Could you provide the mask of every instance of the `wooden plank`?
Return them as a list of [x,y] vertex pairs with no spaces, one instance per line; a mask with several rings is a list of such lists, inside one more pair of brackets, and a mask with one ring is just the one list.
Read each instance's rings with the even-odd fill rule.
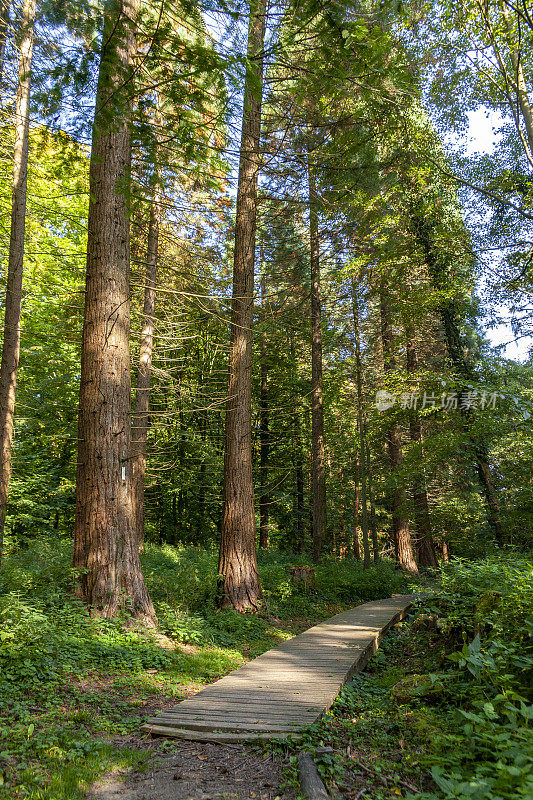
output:
[[178,727],[184,729],[210,731],[218,730],[223,731],[229,731],[240,730],[253,732],[256,731],[266,731],[284,732],[288,733],[301,728],[301,725],[296,724],[267,724],[257,723],[235,722],[226,725],[222,721],[218,720],[203,719],[190,721],[177,718],[174,720],[164,720],[158,724],[162,727]]
[[161,715],[157,717],[157,724],[167,725],[180,723],[180,726],[186,727],[190,724],[192,725],[200,721],[208,720],[214,724],[218,723],[223,727],[226,723],[231,725],[235,724],[266,725],[270,724],[274,726],[291,726],[295,724],[304,724],[305,721],[298,718],[281,718],[271,719],[253,717],[243,718],[218,716],[207,713],[195,716],[191,715]]
[[245,720],[272,720],[276,722],[284,720],[297,720],[301,722],[314,718],[320,711],[315,711],[310,714],[304,714],[290,711],[273,713],[266,705],[256,712],[241,712],[237,709],[231,712],[218,709],[205,709],[199,710],[186,709],[181,712],[169,712],[158,715],[158,722],[163,719],[175,719],[179,717],[183,719],[193,719],[209,717],[224,719]]
[[[249,717],[255,717],[277,719],[297,718],[304,720],[313,720],[323,711],[322,707],[315,708],[311,711],[303,710],[299,708],[281,709],[282,708],[271,709],[268,702],[263,705],[255,707],[253,711],[248,710],[244,712],[238,707],[234,705],[226,709],[204,706],[201,710],[195,709],[185,709],[181,711],[168,710],[164,715],[181,716],[194,716],[210,714],[219,715],[224,715],[232,718]],[[161,715],[156,718],[159,719]]]
[[184,729],[209,731],[210,730],[216,730],[229,731],[240,730],[266,732],[283,732],[290,733],[296,731],[300,731],[308,725],[305,721],[281,722],[275,723],[271,721],[267,723],[254,721],[234,721],[224,722],[223,720],[207,717],[193,720],[178,718],[158,721],[158,726],[172,728],[177,727]]
[[[222,705],[225,708],[234,705],[238,705],[242,707],[242,697],[235,694],[226,694],[222,693],[219,695],[212,695],[208,698],[204,697],[192,700],[182,705],[185,707],[196,705],[198,707],[213,703]],[[246,706],[250,708],[264,704],[266,697],[274,710],[276,707],[287,708],[287,693],[278,693],[270,691],[256,695],[252,698],[248,696],[246,702]],[[316,700],[310,702],[294,691],[289,693],[293,702],[299,707],[311,710],[320,707],[320,703]],[[182,704],[172,707],[179,710]]]
[[[193,701],[192,699],[185,704],[181,704],[168,709],[164,713],[174,712],[179,713],[181,709],[196,709],[200,711],[206,708],[219,709],[226,711],[234,709],[243,710],[242,703],[242,699],[234,696],[225,696],[221,695],[220,698],[215,698],[207,700],[206,698],[199,698]],[[287,702],[284,700],[275,700],[273,696],[269,694],[268,707],[274,713],[284,713],[287,709]],[[265,704],[265,696],[258,700],[251,701],[247,697],[246,706],[246,711],[252,714],[257,707],[262,708]],[[294,708],[300,713],[310,713],[321,709],[319,704],[300,704],[300,708],[296,703]]]
[[175,727],[197,729],[201,726],[200,729],[215,730],[215,729],[228,730],[240,729],[255,730],[289,730],[300,729],[306,724],[305,721],[283,721],[275,722],[271,720],[269,722],[252,720],[233,720],[225,721],[219,718],[212,718],[208,716],[196,719],[194,718],[181,718],[177,717],[168,719],[158,720],[158,725],[165,727]]
[[[288,688],[283,691],[273,689],[265,689],[261,692],[256,694],[253,699],[255,704],[261,704],[265,702],[272,702],[273,705],[280,705],[284,707],[289,703],[294,703],[302,707],[313,707],[317,705],[321,705],[320,695],[317,689],[311,692],[303,693],[293,688]],[[235,692],[230,694],[210,695],[209,698],[203,697],[201,701],[207,703],[211,697],[217,701],[221,701],[229,703],[239,703],[244,706],[244,693]],[[246,703],[253,704],[247,693],[246,695]]]
[[[146,724],[142,726],[142,730],[153,735],[160,736],[169,736],[175,738],[181,738],[194,741],[223,742],[229,743],[252,742],[260,740],[275,738],[286,738],[285,734],[278,737],[270,733],[265,734],[236,732],[230,733],[225,733],[193,731],[177,728],[166,728],[155,725],[150,725]],[[300,738],[296,732],[292,737],[294,740]]]

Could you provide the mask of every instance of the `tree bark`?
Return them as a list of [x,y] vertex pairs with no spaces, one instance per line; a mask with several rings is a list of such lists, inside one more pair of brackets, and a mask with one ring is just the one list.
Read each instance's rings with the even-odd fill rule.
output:
[[[187,427],[185,421],[184,408],[182,392],[182,384],[183,376],[180,371],[177,379],[176,386],[176,404],[178,412],[178,420],[179,436],[177,430],[175,437],[177,440],[176,465],[177,469],[178,483],[185,473],[186,467],[185,455],[186,451]],[[177,494],[176,512],[175,514],[173,540],[175,545],[181,544],[188,539],[187,532],[184,528],[185,517],[184,512],[186,505],[186,494],[181,484]]]
[[[4,72],[5,54],[9,21],[9,16],[10,4],[9,0],[0,0],[0,103],[3,104],[4,98],[4,94],[3,90],[4,84]],[[23,11],[23,18],[24,16],[24,9]]]
[[251,405],[253,296],[261,115],[264,40],[266,19],[266,0],[251,0],[248,36],[248,57],[245,82],[235,229],[235,240],[228,387],[226,411],[224,471],[224,505],[219,560],[219,604],[221,608],[232,608],[240,611],[259,610],[263,601],[257,566],[254,498],[252,468]]
[[[304,488],[304,470],[300,429],[300,420],[298,404],[300,399],[296,396],[292,413],[292,423],[294,440],[293,455],[293,459],[295,483],[294,488],[295,492],[293,506],[296,518],[296,534],[294,542],[294,550],[300,552],[305,552],[305,530],[304,517],[305,511]],[[290,328],[288,338],[291,362],[294,366],[293,380],[295,386],[297,383],[297,372],[293,332]]]
[[442,545],[442,549],[443,559],[444,563],[449,563],[449,547],[447,541],[443,538]]
[[515,89],[519,106],[521,111],[525,126],[530,150],[530,154],[533,158],[533,111],[530,102],[522,62],[520,51],[520,47],[514,39],[514,35],[513,26],[508,7],[505,0],[500,0],[499,4],[504,20],[507,36],[506,36],[514,71]]
[[361,499],[362,517],[361,521],[363,544],[363,568],[370,568],[371,560],[369,542],[367,492],[367,478],[365,452],[365,441],[363,416],[362,375],[359,324],[359,313],[357,291],[355,279],[352,279],[352,305],[356,352],[356,379],[358,408],[357,413],[357,421],[359,436],[359,470],[361,486]]
[[[521,141],[528,161],[533,165],[533,113],[529,99],[528,90],[522,63],[520,38],[516,41],[511,18],[506,0],[499,0],[498,6],[504,20],[505,32],[504,36],[508,46],[514,73],[510,74],[500,49],[498,38],[500,34],[491,21],[489,4],[478,5],[482,20],[489,37],[497,64],[504,82],[503,89],[509,104],[509,109],[515,125],[516,130]],[[520,122],[520,112],[526,129],[525,138]],[[496,25],[498,29],[502,23],[498,18]],[[517,29],[520,33],[520,25]]]
[[[144,550],[144,500],[146,465],[146,455],[149,420],[149,405],[153,348],[157,283],[159,228],[159,201],[157,185],[154,185],[152,196],[147,242],[143,312],[137,382],[131,435],[132,445],[132,487],[135,524],[139,553]],[[157,168],[155,172],[157,181]]]
[[368,480],[368,496],[370,508],[370,521],[373,552],[373,559],[375,563],[379,562],[379,547],[377,531],[377,527],[373,494],[373,481],[370,454],[370,450],[366,433],[366,423],[364,426],[365,433],[366,449],[367,476]]
[[205,541],[205,533],[202,537],[202,533],[205,529],[205,524],[204,519],[206,507],[206,478],[207,468],[205,452],[206,454],[207,425],[206,412],[202,410],[200,413],[199,422],[201,449],[201,459],[199,475],[198,498],[198,512],[196,528],[196,536],[198,541]]
[[[433,540],[426,485],[426,480],[423,465],[421,469],[412,479],[412,488],[417,531],[417,547],[420,566],[425,567],[438,568],[438,563]],[[407,339],[406,346],[406,359],[407,371],[412,374],[416,374],[418,366],[416,350],[413,339],[413,333],[410,326],[407,322],[405,326]],[[419,446],[423,451],[423,432],[420,418],[414,409],[410,411],[409,423],[411,441]]]
[[[504,544],[505,538],[503,527],[500,520],[501,508],[496,487],[492,476],[492,472],[489,463],[489,458],[485,441],[480,436],[470,436],[470,441],[477,468],[479,482],[482,488],[487,507],[489,524],[493,530],[496,541],[501,545]],[[463,417],[469,420],[469,412],[463,409]]]
[[[405,492],[403,488],[395,484],[391,490],[392,532],[396,558],[402,567],[410,572],[417,573],[418,570],[414,556],[408,522],[404,512],[405,498]],[[389,297],[386,289],[382,282],[379,295],[380,305],[381,337],[385,372],[389,372],[395,369],[395,360],[393,348],[393,335]],[[395,480],[395,474],[402,462],[401,434],[399,426],[395,423],[391,423],[387,433],[387,444],[393,480]]]
[[133,501],[131,445],[131,379],[129,346],[130,326],[130,292],[129,279],[130,257],[127,191],[131,156],[130,125],[132,104],[130,83],[136,49],[135,24],[141,0],[123,0],[120,4],[113,2],[107,5],[98,81],[90,166],[90,198],[88,225],[87,261],[78,427],[78,461],[76,487],[76,516],[74,532],[74,567],[80,571],[80,593],[93,614],[112,618],[122,610],[148,624],[156,623],[155,612],[145,584],[139,558]]
[[[269,449],[269,417],[267,349],[266,332],[264,328],[265,318],[263,313],[263,329],[261,337],[261,377],[260,400],[260,512],[259,547],[267,550],[269,546],[269,506],[268,483]],[[262,274],[261,283],[261,305],[264,313],[265,307],[266,285],[266,278]]]
[[[417,547],[420,566],[425,567],[438,568],[438,563],[433,540],[427,493],[424,475],[414,476],[412,484],[413,499],[417,529]],[[423,437],[420,421],[410,418],[410,435],[411,441],[423,447]]]
[[[297,451],[295,458],[295,478],[297,522],[297,550],[302,553],[305,552],[305,533],[304,516],[305,512],[304,491],[304,481],[303,460],[300,451]],[[300,444],[298,440],[297,445]]]
[[312,384],[312,481],[313,534],[312,558],[314,563],[318,563],[327,528],[324,421],[323,398],[322,341],[321,308],[321,287],[318,218],[318,202],[315,179],[314,167],[308,150],[309,214],[311,278]]
[[17,374],[20,354],[20,327],[27,193],[27,179],[29,140],[29,110],[34,33],[35,0],[24,0],[22,26],[20,38],[19,75],[15,113],[15,134],[10,238],[5,303],[4,332],[0,370],[0,565],[2,558],[4,533],[11,468]]
[[359,534],[359,522],[360,500],[360,485],[359,481],[360,477],[360,466],[359,457],[357,454],[355,461],[354,478],[355,482],[354,503],[354,525],[353,548],[354,560],[359,561],[361,557],[360,551]]

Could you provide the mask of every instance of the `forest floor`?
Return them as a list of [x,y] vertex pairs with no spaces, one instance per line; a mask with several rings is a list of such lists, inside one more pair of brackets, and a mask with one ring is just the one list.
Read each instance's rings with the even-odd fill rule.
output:
[[[124,632],[127,643],[106,642],[103,649],[116,651],[111,671],[95,663],[92,669],[77,672],[75,664],[71,665],[72,671],[48,687],[45,675],[28,662],[26,669],[35,673],[26,691],[0,706],[0,798],[45,798],[49,800],[72,800],[84,797],[88,787],[93,785],[88,797],[100,798],[129,797],[137,799],[158,800],[169,797],[203,800],[214,797],[273,799],[290,797],[283,789],[279,759],[242,748],[153,739],[141,733],[142,724],[156,713],[175,705],[177,699],[185,698],[264,651],[342,609],[339,604],[325,606],[319,618],[296,616],[282,621],[265,614],[253,618],[253,629],[226,648],[211,644],[196,645],[172,642],[158,636],[156,641],[150,641],[150,634]],[[95,777],[106,774],[105,780],[92,783]],[[41,648],[46,650],[46,640],[40,639]]]
[[[106,620],[91,618],[74,595],[70,542],[41,537],[22,547],[8,544],[0,578],[0,800],[82,800],[91,785],[106,773],[118,777],[152,772],[153,759],[165,757],[165,744],[140,736],[141,725],[156,712],[169,707],[288,638],[349,607],[408,590],[408,580],[387,561],[366,571],[352,561],[324,560],[316,571],[317,588],[303,591],[291,583],[289,567],[303,557],[271,551],[260,558],[259,570],[269,611],[258,615],[241,615],[234,612],[217,612],[214,604],[217,570],[217,551],[193,547],[149,546],[143,558],[143,569],[161,626],[158,634],[126,625],[126,619]],[[260,797],[258,782],[244,794],[234,778],[241,797]],[[258,755],[246,755],[249,775],[256,771]],[[229,747],[221,762],[237,757]],[[206,769],[203,759],[195,758],[192,763]],[[275,776],[276,796],[280,796],[280,780]],[[268,772],[278,775],[271,763]]]
[[297,793],[296,754],[302,747],[313,754],[334,800],[375,800],[412,796],[426,800],[530,800],[533,795],[533,747],[531,678],[533,674],[533,569],[531,561],[514,553],[485,560],[451,564],[411,619],[389,634],[367,670],[344,690],[332,710],[306,732],[301,743],[273,743],[267,747],[245,748],[150,739],[141,735],[141,724],[156,711],[169,707],[280,642],[343,609],[409,589],[406,578],[386,562],[366,571],[353,562],[324,561],[317,570],[317,588],[307,593],[291,585],[287,570],[294,557],[270,552],[259,566],[269,606],[268,614],[246,615],[215,611],[210,593],[216,579],[216,553],[196,548],[151,548],[144,558],[145,575],[159,615],[163,637],[124,625],[124,621],[92,620],[72,594],[69,545],[42,540],[26,550],[9,550],[0,577],[0,800],[83,800],[91,790],[94,800],[161,800],[167,796],[197,800],[226,796],[230,800],[285,800]]
[[144,739],[136,742],[130,740],[129,745],[149,750],[150,758],[142,771],[116,771],[107,775],[92,786],[87,796],[88,800],[242,800],[246,799],[267,800],[288,800],[295,796],[285,777],[283,760],[269,752],[257,752],[248,747],[236,745],[225,745],[175,740],[148,742]]

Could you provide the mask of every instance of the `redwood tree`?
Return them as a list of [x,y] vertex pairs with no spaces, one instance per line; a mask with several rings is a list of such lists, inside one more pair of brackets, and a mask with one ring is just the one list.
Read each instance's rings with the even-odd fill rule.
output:
[[[419,562],[422,567],[438,568],[438,563],[432,533],[426,484],[426,479],[423,466],[423,433],[421,419],[414,408],[410,413],[409,419],[410,439],[421,449],[417,461],[420,459],[421,466],[413,476],[412,485],[413,499],[417,531],[417,546]],[[408,373],[416,373],[418,366],[418,361],[414,339],[414,333],[411,325],[407,322],[406,327],[407,338],[406,347],[406,364]]]
[[[296,552],[305,552],[305,537],[304,516],[305,512],[304,491],[304,467],[303,462],[299,407],[299,399],[296,395],[291,415],[291,426],[293,434],[292,457],[292,464],[294,471],[293,512],[295,519],[293,545]],[[297,380],[296,359],[296,353],[293,330],[289,328],[288,339],[290,357],[293,368],[293,380],[295,384]]]
[[[259,545],[261,549],[268,549],[269,543],[269,510],[268,477],[269,452],[270,448],[269,435],[269,412],[268,379],[267,346],[266,332],[263,328],[261,336],[261,375],[260,398],[260,512]],[[266,277],[263,273],[261,279],[261,304],[265,313],[266,291]]]
[[[15,110],[15,135],[10,238],[5,303],[4,332],[0,373],[0,563],[2,555],[8,491],[11,472],[11,456],[14,426],[15,398],[18,366],[20,353],[20,325],[27,195],[27,181],[29,138],[29,108],[34,34],[35,0],[24,0],[19,42],[19,76]],[[5,3],[2,7],[6,28],[8,7]],[[5,29],[2,33],[2,63],[5,43]]]
[[311,466],[312,488],[313,538],[312,548],[313,562],[317,564],[325,537],[327,524],[326,499],[324,420],[323,397],[322,340],[322,326],[321,283],[318,220],[318,201],[314,168],[311,155],[308,150],[309,214],[311,281],[311,316],[312,404],[311,422],[312,426],[312,461]]
[[142,551],[144,544],[144,504],[147,438],[148,434],[150,389],[151,379],[157,282],[159,227],[159,211],[157,177],[157,170],[154,170],[154,185],[150,207],[150,213],[147,242],[143,312],[137,382],[131,435],[132,439],[132,486],[136,534],[139,550]]
[[362,380],[361,355],[359,325],[359,306],[355,279],[352,279],[352,305],[355,337],[356,357],[357,414],[357,424],[359,435],[359,467],[358,471],[361,485],[361,493],[362,515],[361,523],[363,540],[364,567],[369,569],[371,562],[369,539],[367,493],[367,477],[365,447],[365,429],[363,415]]
[[[392,531],[396,558],[402,567],[415,574],[418,570],[414,556],[408,520],[405,511],[405,489],[398,485],[394,485],[391,492],[392,520]],[[394,370],[396,365],[393,346],[393,331],[391,315],[390,296],[387,288],[382,281],[379,294],[381,338],[383,354],[383,362],[385,373]],[[401,432],[398,423],[394,421],[390,424],[387,433],[387,445],[393,481],[402,461],[402,453]]]
[[219,604],[221,608],[233,608],[239,611],[258,610],[262,604],[262,594],[257,568],[255,511],[252,470],[251,407],[253,299],[261,115],[264,37],[266,18],[266,0],[251,0],[248,35],[247,62],[245,81],[235,227],[235,238],[228,383],[225,426],[223,515],[219,559]]
[[130,332],[130,246],[127,189],[131,154],[130,128],[132,105],[131,84],[136,48],[135,24],[141,0],[110,0],[106,8],[97,90],[90,165],[90,197],[78,428],[78,459],[76,489],[76,515],[74,533],[74,567],[80,570],[80,593],[93,614],[111,617],[121,610],[147,623],[155,623],[155,612],[146,588],[139,559],[132,492]]

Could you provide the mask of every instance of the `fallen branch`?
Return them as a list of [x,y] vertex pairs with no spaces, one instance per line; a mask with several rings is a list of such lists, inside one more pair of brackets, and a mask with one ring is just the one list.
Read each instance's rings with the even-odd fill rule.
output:
[[422,791],[408,782],[403,780],[398,780],[397,783],[412,791],[416,793],[420,793]]
[[306,794],[309,800],[330,800],[329,796],[321,779],[318,773],[314,762],[309,753],[301,752],[298,756],[300,783],[302,792]]

